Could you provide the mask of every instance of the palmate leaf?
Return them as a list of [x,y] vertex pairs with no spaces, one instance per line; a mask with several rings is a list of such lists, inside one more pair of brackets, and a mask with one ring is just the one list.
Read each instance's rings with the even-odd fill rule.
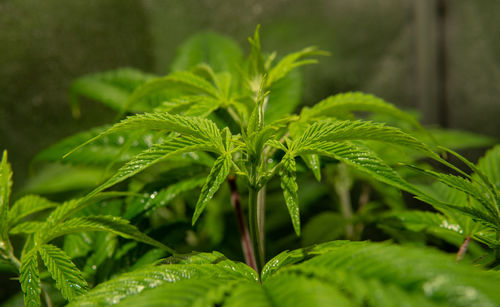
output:
[[231,163],[232,159],[231,155],[227,153],[220,156],[215,162],[202,188],[201,193],[197,202],[193,216],[192,220],[192,224],[194,225],[208,203],[219,189],[221,185],[225,180],[229,174],[231,167]]
[[8,228],[8,220],[9,202],[12,185],[12,170],[10,165],[7,160],[7,151],[4,151],[2,155],[2,159],[0,163],[0,248],[4,247],[5,242],[8,242],[8,234],[7,236]]
[[290,154],[286,154],[282,159],[282,166],[280,170],[281,186],[285,200],[286,205],[288,209],[292,222],[295,231],[298,236],[300,236],[300,217],[298,201],[298,186],[296,180],[296,163],[294,158]]
[[[500,219],[499,210],[496,206],[495,200],[488,196],[487,192],[484,187],[474,182],[472,182],[465,178],[449,174],[438,173],[430,170],[423,170],[418,168],[414,166],[410,166],[411,168],[432,176],[441,182],[450,187],[461,191],[475,199],[481,206],[475,206],[476,209],[482,211],[487,212],[487,214],[491,215],[492,220],[495,220],[497,227],[500,226]],[[472,201],[471,204],[473,206],[476,204]]]
[[[167,264],[152,265],[147,265],[132,272],[123,274],[106,282],[102,283],[81,297],[69,304],[69,306],[95,306],[112,305],[117,304],[128,297],[132,297],[144,291],[154,288],[165,286],[164,290],[168,292],[168,284],[175,283],[182,280],[197,279],[210,280],[215,281],[220,280],[227,281],[234,280],[251,282],[250,281],[256,282],[258,278],[255,272],[249,267],[241,263],[236,263],[228,260],[219,253],[215,252],[211,254],[202,254],[184,258],[180,261],[176,261],[178,257],[167,258]],[[182,299],[179,296],[189,296],[185,298],[189,302],[189,297],[196,299],[192,292],[185,292],[178,288],[179,297],[174,295],[171,300]],[[168,299],[159,302],[161,304],[168,305]],[[148,299],[146,298],[140,305],[147,303]]]
[[71,301],[71,300],[87,291],[87,283],[83,277],[82,274],[71,260],[62,250],[53,245],[47,244],[39,246],[39,253],[52,278],[56,281],[56,285],[65,299]]
[[45,198],[35,195],[28,195],[23,197],[16,201],[10,210],[8,214],[8,223],[9,227],[13,226],[24,218],[34,213],[58,206],[58,203],[52,202]]
[[393,105],[373,95],[360,92],[348,92],[326,98],[310,108],[304,108],[301,113],[301,117],[308,120],[313,120],[319,117],[341,117],[345,116],[346,112],[361,111],[386,114],[409,123],[415,127],[421,128],[421,125],[410,115],[400,110]]
[[[79,114],[78,103],[78,96],[82,96],[94,100],[98,101],[118,111],[128,111],[124,109],[127,101],[135,89],[147,82],[156,78],[155,75],[145,73],[132,68],[124,68],[120,69],[96,74],[87,75],[79,78],[73,82],[70,88],[70,100],[75,114]],[[131,111],[150,111],[151,107],[144,105],[136,105]]]
[[40,296],[41,290],[39,271],[38,264],[38,252],[36,249],[32,249],[22,257],[21,261],[20,274],[20,282],[24,296],[24,303],[26,307],[36,307],[41,306]]
[[206,305],[229,306],[416,306],[494,306],[500,302],[500,297],[496,286],[500,280],[499,275],[494,272],[485,272],[468,264],[456,263],[452,256],[432,249],[393,245],[386,243],[335,241],[307,248],[281,253],[266,264],[262,273],[262,285],[258,281],[254,271],[245,265],[234,263],[214,254],[203,257],[195,257],[194,261],[185,260],[181,263],[150,265],[122,275],[101,284],[84,295],[71,302],[69,306],[98,306],[111,305],[128,306],[132,304],[144,306],[157,306],[172,305],[181,306]]
[[82,217],[73,218],[61,223],[50,229],[43,229],[43,231],[37,233],[35,238],[36,242],[43,243],[48,242],[58,237],[68,234],[89,231],[101,231],[110,232],[126,238],[133,239],[137,241],[152,245],[165,250],[171,253],[174,253],[172,249],[140,232],[137,228],[129,223],[129,221],[115,216],[88,216]]

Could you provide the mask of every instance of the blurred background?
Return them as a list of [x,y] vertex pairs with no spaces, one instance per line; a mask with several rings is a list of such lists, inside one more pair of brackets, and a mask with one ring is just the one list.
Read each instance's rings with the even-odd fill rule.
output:
[[247,37],[252,34],[257,24],[261,24],[263,50],[278,52],[278,56],[313,44],[332,53],[317,65],[304,68],[304,104],[311,104],[338,92],[358,90],[375,94],[403,108],[418,110],[425,124],[467,130],[500,138],[500,0],[419,0],[352,0],[348,1],[332,0],[244,0],[234,1],[212,0],[104,0],[100,1],[52,0],[1,0],[0,6],[0,149],[9,149],[9,159],[13,165],[15,185],[20,187],[28,175],[29,162],[37,152],[67,135],[115,120],[115,113],[98,103],[87,102],[83,107],[81,118],[72,118],[67,101],[67,93],[71,81],[84,74],[127,66],[165,75],[178,46],[190,35],[202,30],[211,30],[233,37],[248,51]]

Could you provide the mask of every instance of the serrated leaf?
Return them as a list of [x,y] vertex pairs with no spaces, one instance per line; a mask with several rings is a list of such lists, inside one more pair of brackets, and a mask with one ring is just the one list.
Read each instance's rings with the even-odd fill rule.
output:
[[[212,257],[210,254],[204,254],[209,257],[195,257],[197,261],[190,261],[188,257],[181,262],[189,264],[170,264],[148,265],[129,273],[122,274],[113,279],[100,284],[83,296],[68,305],[71,306],[91,306],[114,305],[125,299],[157,287],[182,280],[194,279],[229,280],[238,280],[242,282],[256,282],[257,278],[256,273],[249,267],[241,263],[237,263],[227,260],[219,253],[214,252]],[[164,299],[158,303],[163,305],[168,304]],[[189,295],[193,297],[193,291]],[[143,304],[149,300],[143,300]]]
[[293,146],[294,150],[300,150],[300,148],[306,148],[311,144],[324,141],[333,142],[349,140],[373,140],[407,147],[424,152],[434,157],[438,156],[430,150],[427,146],[411,136],[396,128],[386,126],[382,124],[374,123],[366,121],[358,121],[324,120],[316,122],[308,127],[301,136],[296,139]]
[[297,67],[308,64],[313,64],[318,61],[310,59],[306,60],[302,60],[303,58],[312,56],[321,55],[328,55],[328,53],[324,51],[319,50],[315,47],[307,47],[300,51],[293,53],[287,55],[272,68],[269,72],[266,86],[268,87],[275,82],[286,76],[290,71]]
[[208,145],[211,144],[212,146],[211,150],[216,151],[222,148],[220,132],[215,123],[210,120],[199,117],[189,117],[178,115],[172,115],[168,113],[157,113],[146,113],[128,117],[97,136],[80,145],[67,154],[67,156],[88,144],[111,133],[141,129],[154,130],[159,130],[163,132],[176,132],[186,137],[196,138],[198,142],[203,141]]
[[416,194],[417,189],[407,182],[396,173],[393,169],[372,153],[369,150],[347,142],[340,142],[336,143],[330,142],[319,142],[310,145],[306,148],[300,150],[299,154],[316,154],[334,158],[370,175],[374,178],[378,180],[409,192]]
[[56,281],[56,285],[65,299],[70,301],[86,292],[88,286],[80,271],[66,254],[60,249],[53,245],[47,244],[39,246],[39,253],[52,278]]
[[[79,114],[77,96],[82,96],[102,103],[118,111],[126,111],[124,108],[128,99],[135,89],[143,84],[156,78],[156,76],[151,74],[147,74],[132,68],[124,68],[120,69],[96,74],[87,75],[79,78],[73,82],[70,88],[70,100],[75,114]],[[147,106],[135,106],[134,111],[151,111]]]
[[36,232],[40,230],[45,224],[44,222],[38,221],[28,221],[26,222],[20,223],[13,227],[9,230],[9,234],[31,234]]
[[24,294],[24,303],[26,307],[37,307],[41,306],[40,296],[41,290],[40,279],[39,275],[38,262],[38,249],[32,249],[21,258],[20,276],[20,282],[22,290]]
[[226,179],[229,174],[231,167],[231,162],[232,158],[230,154],[224,154],[219,157],[215,162],[202,188],[201,193],[198,199],[195,210],[192,220],[192,224],[194,225],[208,203],[219,189],[221,185]]
[[45,198],[35,195],[28,195],[23,197],[16,201],[10,210],[8,214],[8,224],[10,228],[27,216],[37,212],[41,211],[58,206],[58,203],[52,202]]
[[207,96],[193,95],[191,96],[184,96],[177,98],[170,99],[167,101],[163,102],[160,106],[155,109],[155,112],[165,112],[173,114],[182,114],[186,116],[192,116],[205,117],[209,115],[219,108],[221,104],[221,101],[217,99]]
[[152,194],[148,198],[146,202],[142,200],[138,202],[137,206],[129,206],[124,214],[124,218],[129,219],[134,217],[141,212],[148,210],[154,210],[155,208],[162,207],[167,205],[176,197],[184,192],[186,192],[202,186],[205,182],[205,176],[192,178],[178,182],[168,186],[168,187]]
[[49,230],[46,230],[37,234],[36,240],[40,243],[48,242],[56,238],[67,234],[86,231],[104,231],[113,233],[121,236],[125,238],[131,239],[158,247],[173,253],[172,249],[142,233],[134,226],[130,224],[128,220],[123,219],[119,217],[107,215],[109,216],[90,216],[73,218],[61,223]]
[[496,146],[486,152],[486,153],[483,157],[479,159],[477,166],[479,170],[483,172],[495,186],[500,191],[500,145],[496,145]]
[[343,117],[346,112],[361,111],[386,114],[402,120],[409,123],[415,127],[421,128],[421,125],[410,115],[400,110],[393,105],[373,95],[360,92],[348,92],[329,97],[321,101],[310,108],[304,108],[301,113],[301,117],[311,120],[318,117],[334,117],[338,116]]
[[285,200],[286,205],[288,209],[292,222],[295,231],[298,237],[300,234],[300,216],[298,202],[298,186],[296,180],[296,163],[294,158],[290,154],[286,154],[282,159],[282,166],[280,170],[281,186]]
[[94,195],[116,184],[125,180],[149,167],[170,157],[182,153],[203,150],[212,150],[211,146],[204,142],[193,138],[181,136],[171,136],[161,143],[153,146],[149,149],[141,153],[128,162],[123,166],[109,179],[104,183],[92,191],[87,197]]

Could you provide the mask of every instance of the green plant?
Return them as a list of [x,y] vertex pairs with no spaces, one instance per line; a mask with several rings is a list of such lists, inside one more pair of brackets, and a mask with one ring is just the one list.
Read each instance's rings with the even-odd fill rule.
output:
[[[270,203],[278,186],[296,235],[301,236],[301,218],[299,212],[299,177],[309,169],[319,182],[324,176],[336,191],[342,215],[325,215],[307,224],[308,233],[337,229],[349,239],[361,238],[359,226],[368,225],[371,218],[390,235],[403,228],[417,231],[426,230],[461,247],[456,256],[462,260],[471,238],[476,239],[484,267],[494,268],[498,263],[500,217],[498,213],[500,152],[497,146],[476,166],[454,152],[437,147],[439,141],[421,126],[415,118],[379,98],[358,92],[335,95],[293,114],[300,101],[300,76],[295,68],[316,62],[313,57],[327,54],[311,46],[275,62],[276,54],[262,53],[258,28],[250,40],[251,52],[245,60],[238,46],[230,40],[211,33],[199,34],[183,45],[169,75],[159,77],[128,68],[82,77],[72,85],[70,96],[75,116],[79,114],[78,100],[80,96],[100,101],[117,110],[120,115],[136,113],[113,125],[94,129],[66,139],[39,154],[34,162],[52,162],[24,190],[71,199],[60,204],[34,195],[22,197],[9,208],[11,170],[4,152],[0,173],[1,256],[19,271],[26,306],[41,306],[41,289],[49,305],[58,296],[47,287],[50,283],[39,266],[40,258],[62,295],[61,304],[67,299],[72,306],[94,306],[137,303],[142,306],[173,305],[229,306],[366,305],[372,306],[411,305],[495,306],[500,300],[496,287],[500,279],[498,273],[474,267],[469,262],[455,263],[449,255],[427,247],[339,240],[282,252],[266,262],[266,220],[284,228],[283,218]],[[230,260],[218,252],[168,256],[176,250],[191,251],[194,247],[211,250],[215,245],[237,255],[222,238],[229,201],[235,213],[245,264]],[[406,211],[399,190],[415,195],[444,214]],[[360,193],[364,200],[358,211],[353,213],[352,190],[357,181],[378,192],[370,204],[365,192]],[[469,175],[441,157],[439,150],[455,155],[470,167],[475,174]],[[428,157],[462,176],[456,176],[432,170],[422,157]],[[19,262],[11,242],[11,236],[20,234],[25,237]],[[116,235],[146,243],[157,248],[153,249],[134,243],[119,244]],[[429,174],[443,184],[423,185],[421,180]],[[375,114],[372,120],[355,119],[358,111]],[[315,195],[319,190],[310,179],[303,187],[310,187]],[[73,179],[77,184],[60,186],[53,183]],[[25,217],[33,214],[41,219],[24,221]],[[192,213],[192,229],[184,221]],[[443,221],[462,228],[443,227]],[[200,194],[194,197],[189,192],[200,188]],[[136,222],[144,233],[127,221]],[[57,244],[49,242],[64,236]],[[97,236],[91,231],[106,231]],[[333,220],[336,224],[320,224]]]

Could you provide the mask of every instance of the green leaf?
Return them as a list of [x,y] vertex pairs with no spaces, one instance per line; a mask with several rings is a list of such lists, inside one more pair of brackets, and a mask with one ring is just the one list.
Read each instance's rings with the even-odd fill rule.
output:
[[40,279],[39,275],[38,262],[38,251],[36,248],[31,250],[23,256],[21,260],[20,275],[20,282],[22,290],[24,294],[24,303],[26,307],[36,307],[41,306],[40,296],[41,290]]
[[129,223],[129,221],[115,216],[88,216],[86,217],[79,217],[70,219],[57,225],[49,230],[45,229],[37,234],[36,241],[40,243],[48,242],[56,238],[67,234],[88,231],[104,231],[113,233],[123,237],[131,239],[158,247],[173,253],[172,249],[140,232],[137,228]]
[[137,89],[128,100],[126,104],[126,109],[131,108],[151,96],[158,95],[167,90],[176,90],[184,95],[201,94],[211,96],[215,98],[218,97],[218,92],[216,88],[206,80],[192,73],[183,71],[178,71],[161,78],[158,78],[146,83]]
[[9,230],[9,234],[31,234],[36,232],[40,230],[45,224],[45,222],[35,221],[26,221],[28,222],[24,222],[20,223],[13,227]]
[[64,165],[59,163],[56,163],[48,165],[31,177],[23,188],[23,194],[50,194],[87,189],[94,187],[101,182],[105,174],[105,173],[102,167],[89,166],[80,166]]
[[500,145],[497,145],[491,149],[481,158],[479,160],[477,165],[478,169],[484,173],[494,185],[496,189],[500,190]]
[[311,154],[307,155],[301,155],[302,160],[304,161],[307,166],[313,173],[318,182],[322,181],[321,180],[321,170],[320,159],[318,155]]
[[205,63],[212,67],[215,72],[220,72],[229,71],[236,77],[238,73],[237,67],[242,59],[242,50],[232,39],[212,32],[202,32],[191,37],[182,44],[177,51],[177,55],[172,62],[171,67],[171,71],[184,71],[189,70],[201,63]]
[[53,245],[45,244],[40,246],[39,251],[40,255],[52,278],[56,281],[56,285],[65,299],[70,301],[86,292],[88,284],[83,277],[82,274],[68,256],[61,250]]
[[176,132],[186,137],[196,138],[198,142],[203,141],[208,144],[212,144],[211,150],[215,151],[219,150],[223,147],[220,132],[216,125],[213,121],[199,117],[189,117],[177,115],[173,115],[166,113],[146,113],[129,117],[114,125],[109,129],[100,134],[77,147],[66,155],[67,156],[86,145],[111,133],[141,129],[158,130],[165,132]]
[[282,165],[280,172],[281,182],[281,186],[285,200],[286,205],[288,209],[292,222],[295,231],[298,237],[300,234],[300,216],[298,202],[298,186],[296,180],[296,163],[294,158],[289,154],[285,154],[281,161]]
[[[73,82],[70,88],[70,100],[75,115],[79,115],[78,96],[82,96],[102,103],[118,111],[129,111],[124,109],[126,102],[135,89],[147,82],[153,80],[156,76],[151,74],[147,74],[132,68],[121,68],[121,69],[95,74],[87,75],[79,78]],[[145,105],[137,106],[130,111],[150,111],[151,108]]]
[[[148,265],[131,272],[119,275],[115,278],[100,284],[86,294],[69,304],[68,306],[99,306],[116,304],[128,297],[132,297],[143,292],[151,291],[150,289],[164,286],[170,283],[175,283],[182,280],[194,279],[201,280],[223,281],[236,280],[243,282],[257,282],[257,277],[255,272],[249,267],[241,263],[236,263],[225,259],[225,257],[219,253],[214,252],[213,254],[201,254],[201,256],[194,256],[194,261],[189,257],[184,258],[179,262],[174,262],[180,257],[167,258],[165,262],[158,265]],[[193,299],[195,291],[187,293],[179,291],[180,296],[187,295],[186,300]],[[157,302],[162,305],[168,304],[167,299]],[[146,297],[141,301],[141,306],[149,301]],[[161,295],[155,291],[151,295]],[[175,296],[168,298],[174,300]],[[173,261],[174,264],[168,264]]]
[[162,138],[150,132],[136,131],[107,135],[76,151],[62,160],[61,159],[64,155],[76,147],[90,139],[94,138],[108,129],[110,126],[103,126],[73,135],[53,145],[39,153],[33,161],[43,161],[92,165],[107,165],[111,163],[116,163],[128,161],[135,155],[161,141]]
[[372,153],[369,150],[347,142],[340,142],[336,143],[330,142],[320,142],[312,144],[307,147],[300,150],[299,154],[316,154],[330,157],[343,162],[357,169],[370,175],[374,178],[380,181],[415,194],[417,193],[417,189],[400,177],[393,169]]
[[23,197],[16,201],[10,210],[8,214],[8,224],[10,228],[27,216],[37,212],[41,211],[58,206],[58,203],[52,202],[45,198],[35,195],[28,195]]
[[155,112],[165,112],[173,114],[182,114],[188,116],[206,117],[212,113],[220,107],[221,101],[212,97],[196,95],[192,95],[190,96],[184,96],[176,98],[170,99],[167,101],[163,102],[160,106],[155,109]]
[[301,102],[302,96],[302,77],[299,70],[293,70],[284,77],[272,84],[269,90],[268,101],[265,107],[265,114],[264,118],[266,123],[270,123],[294,112]]
[[149,167],[170,157],[182,153],[203,150],[208,150],[212,149],[210,145],[204,142],[194,138],[174,135],[168,138],[162,143],[153,145],[151,148],[141,153],[128,162],[123,166],[109,179],[104,183],[92,191],[87,197],[94,195],[144,170]]
[[6,149],[3,153],[1,162],[0,163],[0,248],[4,248],[5,241],[8,242],[8,221],[9,201],[12,185],[12,170],[10,165],[7,160],[7,152]]
[[310,108],[304,108],[301,113],[301,117],[305,119],[312,120],[319,117],[345,117],[346,112],[361,111],[386,114],[409,123],[414,126],[421,129],[421,125],[410,115],[400,110],[393,105],[381,99],[370,94],[365,94],[361,92],[348,92],[326,98]]
[[201,193],[198,199],[195,210],[192,220],[192,224],[194,225],[208,203],[219,189],[221,185],[225,180],[229,174],[231,167],[231,163],[232,159],[231,154],[227,153],[220,156],[215,162],[202,188]]
[[297,67],[308,64],[313,64],[318,62],[312,59],[303,60],[303,58],[312,56],[323,55],[328,55],[329,53],[319,50],[315,47],[307,47],[300,51],[290,54],[286,56],[279,62],[269,71],[266,86],[268,87],[277,81],[284,77],[292,70]]
[[335,142],[349,140],[373,140],[407,147],[424,152],[434,157],[438,156],[430,150],[427,146],[411,136],[396,128],[385,126],[381,124],[364,121],[356,121],[324,120],[316,122],[308,127],[301,136],[295,140],[292,148],[298,151],[302,148],[306,148],[311,144],[324,141]]

